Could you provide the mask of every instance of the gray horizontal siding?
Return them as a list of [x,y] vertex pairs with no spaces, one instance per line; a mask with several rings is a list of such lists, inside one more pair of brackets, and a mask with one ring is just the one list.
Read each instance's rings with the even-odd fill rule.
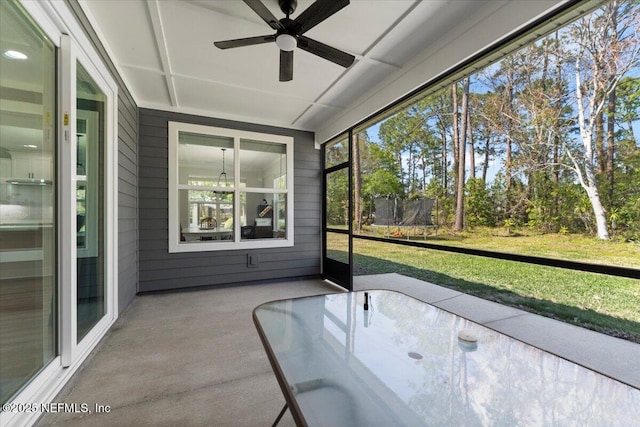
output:
[[137,233],[138,215],[137,208],[138,192],[138,108],[133,98],[101,43],[78,2],[67,0],[67,4],[73,12],[77,21],[83,29],[118,85],[118,238],[118,307],[120,312],[130,304],[136,295],[138,283],[138,237]]
[[[139,109],[139,175],[138,179],[139,197],[138,213],[139,221],[139,290],[143,292],[203,286],[216,286],[268,280],[315,276],[320,274],[321,173],[320,164],[320,152],[314,148],[314,137],[312,133],[281,128],[145,109]],[[168,253],[168,121],[174,121],[290,136],[294,137],[294,207],[295,247],[285,248],[195,252],[189,253]],[[248,253],[259,256],[260,263],[257,268],[247,268],[247,257]]]

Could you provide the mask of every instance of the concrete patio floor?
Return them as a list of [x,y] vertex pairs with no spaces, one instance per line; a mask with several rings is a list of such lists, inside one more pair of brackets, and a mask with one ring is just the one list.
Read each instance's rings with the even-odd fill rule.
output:
[[[56,398],[56,402],[108,405],[111,412],[91,415],[68,413],[46,414],[36,425],[95,426],[260,426],[271,425],[284,404],[284,400],[250,316],[254,307],[266,301],[342,291],[337,287],[323,280],[302,280],[255,285],[139,296],[120,318],[90,357]],[[354,289],[390,289],[400,291],[575,362],[640,389],[640,345],[611,337],[470,296],[445,288],[395,274],[356,277]],[[293,426],[294,422],[288,410],[279,426]]]

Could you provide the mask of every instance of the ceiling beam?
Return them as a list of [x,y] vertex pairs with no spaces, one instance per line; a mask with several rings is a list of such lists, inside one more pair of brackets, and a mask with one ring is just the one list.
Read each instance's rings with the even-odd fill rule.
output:
[[[234,84],[224,81],[220,81],[198,77],[192,75],[188,75],[177,73],[173,75],[180,78],[193,80],[216,84],[262,94],[266,96],[273,96],[306,102],[323,107],[339,110],[343,110],[344,107],[316,101],[310,99],[281,92],[268,91],[251,86],[249,86]],[[142,67],[129,66],[125,65],[124,67],[133,68],[140,68]]]
[[395,64],[385,61],[373,58],[374,57],[369,56],[369,54],[365,55],[361,55],[355,54],[353,55],[355,56],[357,61],[363,61],[371,63],[385,66],[391,68],[395,70],[398,70],[402,68],[400,65]]
[[155,38],[156,45],[161,61],[168,92],[172,106],[176,107],[179,106],[178,104],[176,91],[172,76],[168,50],[166,43],[166,39],[161,17],[158,0],[145,0],[151,21]]

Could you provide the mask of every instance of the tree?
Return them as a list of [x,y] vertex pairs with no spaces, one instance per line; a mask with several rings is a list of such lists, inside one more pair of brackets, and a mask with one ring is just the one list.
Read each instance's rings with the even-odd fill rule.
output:
[[[409,188],[409,179],[411,176],[411,170],[405,174],[403,166],[403,153],[410,149],[416,138],[415,131],[421,124],[416,122],[410,114],[408,110],[403,110],[383,122],[380,127],[379,132],[379,136],[385,150],[393,154],[396,160],[399,177],[405,188]],[[411,162],[407,163],[410,167]]]
[[570,59],[573,64],[575,83],[575,97],[577,112],[577,122],[581,144],[580,152],[572,152],[571,147],[565,144],[565,149],[571,161],[571,168],[575,173],[580,184],[585,191],[591,204],[596,223],[597,237],[604,240],[609,239],[607,220],[596,178],[597,164],[595,133],[598,125],[599,116],[607,104],[618,83],[630,68],[636,66],[640,49],[640,36],[638,32],[638,23],[640,19],[637,8],[626,8],[622,10],[618,8],[618,1],[613,1],[610,7],[603,8],[600,12],[587,16],[571,26],[570,31],[574,44],[570,52]]
[[[618,125],[624,134],[623,137],[630,140],[632,145],[637,146],[638,140],[634,133],[633,122],[640,120],[640,77],[624,77],[619,82],[616,88],[617,112],[617,116],[619,119]],[[626,129],[621,126],[624,122]]]
[[503,59],[494,67],[490,67],[482,73],[483,83],[491,89],[485,106],[490,108],[485,108],[482,115],[497,135],[500,135],[500,142],[504,148],[504,158],[503,162],[505,182],[505,193],[503,201],[504,205],[503,209],[507,216],[514,215],[514,205],[519,205],[514,200],[514,177],[516,173],[514,169],[514,154],[517,150],[517,143],[520,138],[518,125],[519,121],[519,113],[516,103],[517,96],[522,84],[522,63],[528,61],[522,55],[518,56],[512,54]]
[[477,178],[470,178],[466,184],[466,215],[468,226],[495,226],[495,207],[487,190],[484,180]]
[[[359,199],[359,210],[361,216],[366,213],[367,220],[372,220],[373,214],[375,208],[374,203],[375,198],[380,196],[391,197],[401,197],[404,193],[397,162],[395,154],[388,150],[381,144],[372,142],[366,132],[360,132],[358,135],[358,154],[359,160],[357,169],[360,177],[360,189],[357,193],[354,187],[354,199]],[[354,175],[356,168],[354,164]],[[354,222],[356,216],[354,211]]]

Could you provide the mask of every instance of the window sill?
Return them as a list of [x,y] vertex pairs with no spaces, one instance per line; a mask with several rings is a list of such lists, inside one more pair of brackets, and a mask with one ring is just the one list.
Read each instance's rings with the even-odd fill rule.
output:
[[237,250],[269,249],[273,248],[294,247],[293,239],[251,239],[238,242],[222,242],[218,241],[204,242],[182,242],[178,244],[170,245],[169,253],[206,252],[228,251]]

